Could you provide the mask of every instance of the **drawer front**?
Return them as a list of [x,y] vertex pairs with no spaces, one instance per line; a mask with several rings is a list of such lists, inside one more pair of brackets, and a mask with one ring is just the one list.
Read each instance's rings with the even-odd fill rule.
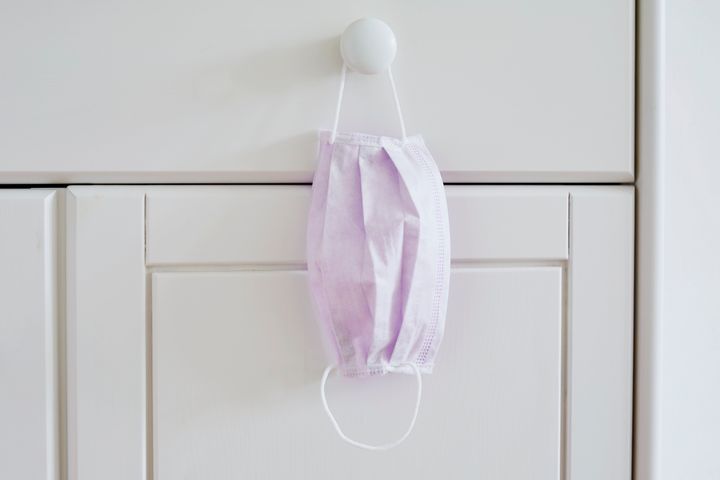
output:
[[[386,20],[396,32],[400,50],[393,68],[409,131],[422,133],[448,182],[625,182],[633,180],[634,2],[630,0],[491,0],[456,2],[406,2],[334,0],[259,2],[148,1],[140,3],[110,0],[97,5],[66,1],[45,8],[22,0],[5,0],[0,21],[0,56],[5,64],[0,79],[0,183],[56,183],[95,182],[112,183],[311,182],[317,129],[331,127],[339,78],[338,36],[352,20],[369,14]],[[350,75],[339,128],[345,130],[397,135],[399,131],[387,77]]]
[[[631,187],[447,187],[454,257],[446,335],[434,374],[427,377],[418,425],[406,444],[384,455],[356,450],[339,440],[321,409],[318,378],[329,359],[311,309],[303,254],[309,186],[205,187],[71,187],[68,197],[68,426],[70,479],[211,478],[378,478],[390,475],[429,478],[450,474],[452,478],[629,479],[631,449],[633,194]],[[331,377],[327,395],[346,431],[372,444],[398,435],[408,422],[414,394],[411,377],[391,375],[364,381]]]

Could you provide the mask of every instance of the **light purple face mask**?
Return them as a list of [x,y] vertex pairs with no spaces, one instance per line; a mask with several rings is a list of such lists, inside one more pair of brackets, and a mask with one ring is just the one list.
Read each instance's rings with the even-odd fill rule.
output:
[[[339,435],[353,445],[374,450],[393,448],[407,438],[416,420],[421,396],[421,373],[430,373],[443,335],[448,295],[450,264],[450,243],[447,207],[444,188],[438,168],[420,136],[406,137],[394,82],[389,74],[403,133],[402,139],[360,134],[336,133],[346,74],[344,67],[333,131],[320,133],[318,162],[313,183],[307,234],[307,256],[311,290],[321,325],[325,328],[335,349],[335,363],[327,367],[321,380],[321,394],[324,407]],[[399,440],[384,445],[372,446],[347,438],[329,409],[325,393],[327,377],[336,368],[346,376],[382,375],[391,372],[414,374],[417,380],[417,399],[411,425]]]

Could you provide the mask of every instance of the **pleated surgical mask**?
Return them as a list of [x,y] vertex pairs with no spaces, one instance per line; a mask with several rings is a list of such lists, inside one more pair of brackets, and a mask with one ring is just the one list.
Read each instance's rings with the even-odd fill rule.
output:
[[[346,75],[344,66],[333,130],[320,133],[318,161],[313,182],[307,233],[307,257],[311,291],[319,319],[335,348],[335,362],[326,368],[321,380],[321,399],[334,427],[342,438],[355,446],[376,450],[392,448],[408,437],[417,417],[422,390],[422,375],[431,373],[444,331],[450,275],[450,240],[445,189],[438,169],[421,136],[406,136],[392,73],[388,71],[402,130],[402,138],[336,132]],[[417,398],[410,427],[400,439],[386,444],[374,446],[350,439],[343,432],[330,410],[325,393],[325,387],[329,374],[336,369],[343,375],[354,377],[395,373],[413,374],[417,380]]]

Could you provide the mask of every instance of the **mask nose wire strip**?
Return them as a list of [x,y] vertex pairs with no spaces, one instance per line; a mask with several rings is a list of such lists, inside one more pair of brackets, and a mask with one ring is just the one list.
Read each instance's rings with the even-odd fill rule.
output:
[[[400,366],[407,365],[413,369],[417,383],[416,400],[412,419],[408,428],[400,438],[390,443],[378,445],[370,445],[351,439],[344,433],[330,409],[326,397],[326,385],[329,374],[336,369],[336,365],[330,365],[326,367],[323,373],[320,385],[320,390],[322,401],[325,411],[329,418],[337,433],[343,440],[352,445],[361,448],[374,451],[389,450],[401,444],[411,433],[416,423],[422,396],[422,379],[420,371],[414,363],[401,363]],[[396,369],[388,369],[391,372]]]
[[[341,71],[341,77],[335,114],[332,131],[330,139],[330,144],[334,144],[337,134],[339,119],[346,81],[347,73],[347,65],[343,63]],[[391,68],[388,67],[387,71],[394,99],[395,106],[400,125],[403,143],[407,140],[406,128],[394,79]]]

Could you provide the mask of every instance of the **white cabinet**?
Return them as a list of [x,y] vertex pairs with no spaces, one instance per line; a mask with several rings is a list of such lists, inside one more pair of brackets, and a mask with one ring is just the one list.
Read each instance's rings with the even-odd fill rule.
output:
[[[630,479],[631,456],[633,261],[633,187],[516,187],[448,186],[452,236],[453,265],[446,335],[435,373],[428,377],[417,427],[406,443],[386,453],[360,451],[340,441],[322,411],[318,390],[320,373],[328,360],[310,306],[304,262],[305,223],[310,191],[308,186],[126,187],[70,187],[68,194],[68,446],[70,480],[106,479],[381,478]],[[411,377],[394,375],[368,380],[331,379],[327,392],[340,420],[354,436],[373,443],[398,435],[408,421],[414,393]]]
[[[338,36],[351,21],[367,15],[385,19],[397,34],[399,49],[393,69],[410,133],[423,133],[447,182],[630,182],[634,178],[634,0],[486,0],[443,2],[320,0],[261,2],[185,0],[179,2],[107,0],[100,2],[3,0],[0,18],[2,73],[0,77],[0,183],[113,183],[310,182],[313,172],[316,129],[331,127],[340,70]],[[350,75],[340,129],[383,134],[399,133],[387,77]]]
[[13,479],[54,480],[58,478],[60,449],[58,431],[59,424],[57,342],[58,326],[57,238],[57,192],[50,190],[0,190],[0,479]]
[[[123,480],[330,478],[630,479],[631,457],[634,187],[608,184],[634,181],[635,0],[488,0],[457,2],[310,0],[304,2],[166,1],[41,2],[4,0],[0,15],[0,184],[56,184],[59,190],[0,190],[0,479]],[[317,383],[328,357],[310,308],[305,267],[305,227],[315,159],[317,129],[331,127],[340,75],[339,35],[352,20],[373,15],[390,23],[400,44],[393,71],[409,132],[424,134],[448,186],[453,258],[447,332],[435,373],[427,379],[417,428],[405,445],[381,455],[351,449],[337,438],[321,408]],[[409,418],[413,390],[410,378],[393,375],[366,381],[330,380],[329,399],[351,435],[371,443],[397,436]],[[388,77],[351,74],[347,84],[339,130],[398,135]],[[137,183],[145,186],[80,186],[60,189],[75,183]],[[558,186],[572,181],[606,186]]]

